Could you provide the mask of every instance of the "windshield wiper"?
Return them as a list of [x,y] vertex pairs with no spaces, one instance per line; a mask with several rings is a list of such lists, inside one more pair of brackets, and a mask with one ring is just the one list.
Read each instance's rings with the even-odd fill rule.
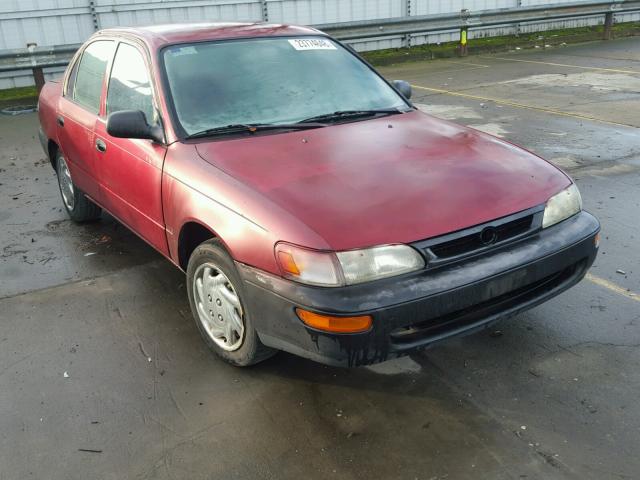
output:
[[221,135],[247,132],[252,133],[268,130],[299,130],[325,127],[326,125],[322,123],[312,122],[302,124],[298,123],[292,124],[234,124],[208,129],[188,135],[185,139],[190,139]]
[[309,123],[344,119],[346,118],[369,117],[380,115],[390,115],[404,113],[404,111],[397,108],[390,108],[386,109],[356,110],[345,110],[316,116],[300,121],[299,124],[309,124]]

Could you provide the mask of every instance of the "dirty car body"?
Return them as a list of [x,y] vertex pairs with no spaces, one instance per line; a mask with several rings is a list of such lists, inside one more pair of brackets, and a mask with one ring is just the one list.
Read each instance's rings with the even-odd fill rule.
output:
[[[498,319],[517,314],[555,296],[580,281],[596,258],[599,222],[582,208],[579,191],[567,175],[537,156],[495,137],[429,116],[413,108],[407,83],[388,83],[350,49],[312,28],[259,24],[200,24],[99,31],[79,50],[61,82],[47,83],[40,96],[41,141],[58,174],[64,203],[72,218],[85,221],[104,208],[186,273],[195,318],[211,336],[214,351],[236,365],[247,365],[267,357],[249,354],[238,360],[233,352],[258,345],[270,351],[283,350],[324,363],[351,366],[374,363],[419,349],[451,336],[474,331]],[[214,258],[204,250],[205,243],[215,249]],[[230,301],[224,308],[215,290]]]

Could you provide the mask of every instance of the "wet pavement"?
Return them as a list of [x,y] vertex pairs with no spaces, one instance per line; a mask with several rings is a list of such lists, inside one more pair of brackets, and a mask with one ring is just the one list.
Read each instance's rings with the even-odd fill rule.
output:
[[182,274],[125,228],[106,216],[99,223],[77,226],[65,219],[52,169],[46,162],[35,134],[36,114],[0,118],[0,479],[171,479],[254,478],[543,479],[640,479],[640,293],[640,37],[554,49],[398,65],[382,69],[388,77],[409,80],[414,86],[414,101],[430,113],[501,136],[551,160],[577,178],[587,209],[597,214],[603,225],[602,249],[589,278],[556,299],[482,333],[448,341],[422,353],[369,368],[335,369],[283,354],[250,369],[236,369],[214,358],[203,346],[189,312]]

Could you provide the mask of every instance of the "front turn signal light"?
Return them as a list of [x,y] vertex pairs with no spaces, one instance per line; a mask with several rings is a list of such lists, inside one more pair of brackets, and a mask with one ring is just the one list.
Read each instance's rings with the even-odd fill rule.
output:
[[315,329],[333,333],[358,333],[366,331],[370,329],[372,324],[372,317],[369,315],[345,317],[319,314],[298,308],[296,308],[296,312],[299,318],[308,326]]
[[335,287],[345,283],[341,281],[338,262],[334,253],[328,252],[318,251],[280,242],[275,247],[276,259],[284,277],[302,283],[309,285],[328,287]]

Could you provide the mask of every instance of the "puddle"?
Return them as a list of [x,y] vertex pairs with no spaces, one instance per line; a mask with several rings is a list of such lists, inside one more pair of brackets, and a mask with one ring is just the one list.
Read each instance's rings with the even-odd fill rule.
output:
[[375,373],[385,375],[394,375],[411,373],[413,374],[421,372],[422,366],[407,356],[386,361],[382,363],[366,367],[364,367]]
[[463,106],[440,104],[420,104],[416,103],[415,106],[424,112],[446,120],[471,119],[482,119],[483,117],[472,108]]
[[66,219],[62,219],[64,220],[59,220],[51,221],[46,224],[46,229],[51,232],[61,231],[68,230],[71,225],[71,224],[70,220]]
[[629,74],[606,73],[596,72],[580,72],[582,73],[562,74],[547,74],[535,75],[513,80],[501,82],[502,84],[547,86],[555,88],[562,87],[587,87],[593,90],[604,91],[637,93],[640,89],[640,77]]
[[571,169],[576,168],[582,166],[581,162],[574,158],[569,156],[563,157],[556,157],[549,159],[551,163],[561,168],[566,169]]
[[488,124],[470,125],[468,126],[480,131],[490,134],[497,137],[504,138],[509,132],[504,129],[502,125],[495,123],[486,123]]

